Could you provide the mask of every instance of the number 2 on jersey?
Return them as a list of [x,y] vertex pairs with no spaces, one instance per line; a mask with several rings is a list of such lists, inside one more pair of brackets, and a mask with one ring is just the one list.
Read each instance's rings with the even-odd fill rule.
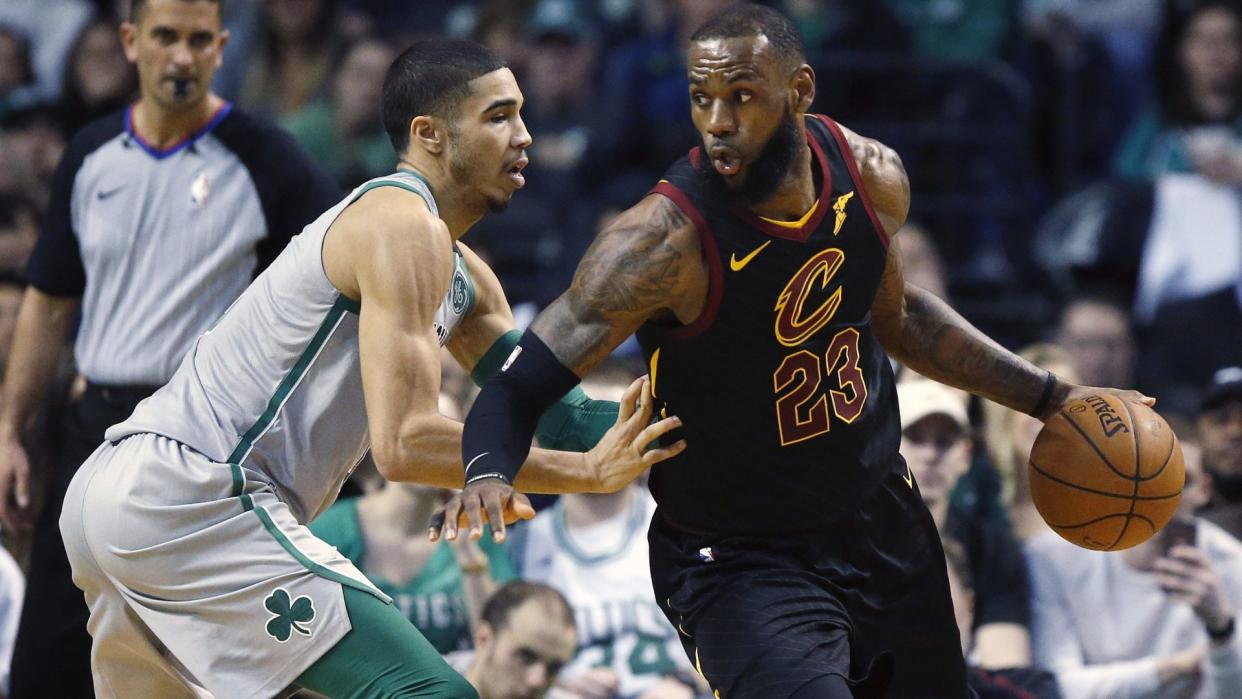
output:
[[[847,328],[838,332],[832,339],[823,357],[806,350],[800,350],[786,356],[773,375],[774,390],[777,395],[775,406],[781,447],[804,441],[828,433],[831,426],[830,412],[845,423],[852,423],[862,411],[867,395],[864,377],[859,365],[859,331],[853,328]],[[821,390],[825,374],[835,378],[836,388],[829,386],[826,392]]]

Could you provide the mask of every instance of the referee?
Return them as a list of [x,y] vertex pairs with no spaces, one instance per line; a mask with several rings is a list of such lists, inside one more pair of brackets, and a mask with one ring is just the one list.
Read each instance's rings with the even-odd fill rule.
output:
[[[137,66],[141,96],[131,107],[88,125],[72,139],[57,168],[46,222],[27,269],[28,281],[17,324],[0,410],[0,517],[6,527],[36,527],[26,597],[12,662],[11,697],[93,697],[89,658],[88,611],[81,592],[74,586],[57,524],[65,489],[79,464],[102,442],[105,428],[128,417],[138,402],[168,380],[194,340],[210,326],[295,233],[340,198],[335,184],[278,129],[250,118],[209,90],[229,34],[222,30],[219,0],[134,0],[131,20],[119,28],[128,59]],[[52,382],[60,347],[80,316],[73,355],[87,388],[66,410],[55,454],[56,470],[36,524],[29,490],[30,466],[21,440]]]

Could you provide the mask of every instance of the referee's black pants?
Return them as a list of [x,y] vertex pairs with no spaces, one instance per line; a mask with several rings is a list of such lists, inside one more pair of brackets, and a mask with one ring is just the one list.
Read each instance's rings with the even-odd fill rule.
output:
[[106,428],[127,419],[137,404],[157,388],[148,386],[111,387],[89,384],[84,394],[66,407],[55,443],[54,474],[48,485],[45,504],[35,529],[23,607],[11,664],[10,699],[71,699],[94,696],[90,664],[91,639],[86,629],[89,612],[82,593],[72,582],[71,571],[58,525],[63,500],[69,483],[79,467],[103,441]]

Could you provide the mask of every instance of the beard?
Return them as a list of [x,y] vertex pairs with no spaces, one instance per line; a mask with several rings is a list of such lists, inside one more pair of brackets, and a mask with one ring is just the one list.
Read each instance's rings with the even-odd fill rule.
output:
[[746,166],[744,177],[739,184],[722,175],[715,169],[705,144],[700,136],[701,156],[699,166],[699,173],[706,181],[708,187],[724,200],[752,205],[765,201],[774,194],[789,171],[802,145],[803,139],[792,111],[787,106],[779,124],[754,160]]

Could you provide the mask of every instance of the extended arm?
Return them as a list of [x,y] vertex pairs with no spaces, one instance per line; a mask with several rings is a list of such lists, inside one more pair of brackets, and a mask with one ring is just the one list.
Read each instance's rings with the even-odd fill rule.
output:
[[[535,320],[508,368],[495,377],[482,391],[470,413],[463,438],[463,462],[467,464],[467,488],[462,497],[468,509],[489,489],[519,473],[534,432],[533,416],[540,415],[565,389],[586,373],[649,318],[660,314],[691,321],[701,308],[706,288],[706,276],[694,228],[674,203],[662,196],[651,195],[623,214],[605,230],[585,254],[570,288]],[[679,423],[672,418],[636,433],[638,449]],[[646,465],[676,454],[685,446],[679,443],[667,448],[647,451],[641,456]],[[454,537],[458,503],[449,503],[445,533]],[[650,400],[646,400],[635,416],[650,410]],[[468,516],[473,534],[481,523]],[[624,400],[619,424],[626,418]]]
[[[1000,346],[955,312],[949,305],[930,292],[905,282],[897,239],[890,244],[884,276],[872,306],[872,323],[878,338],[892,357],[924,376],[966,390],[1010,408],[1045,418],[1066,402],[1093,390],[1064,382]],[[886,146],[845,130],[878,218],[891,239],[905,222],[910,202],[909,179],[897,154]],[[1153,400],[1133,391],[1121,392],[1128,399],[1154,404]]]

